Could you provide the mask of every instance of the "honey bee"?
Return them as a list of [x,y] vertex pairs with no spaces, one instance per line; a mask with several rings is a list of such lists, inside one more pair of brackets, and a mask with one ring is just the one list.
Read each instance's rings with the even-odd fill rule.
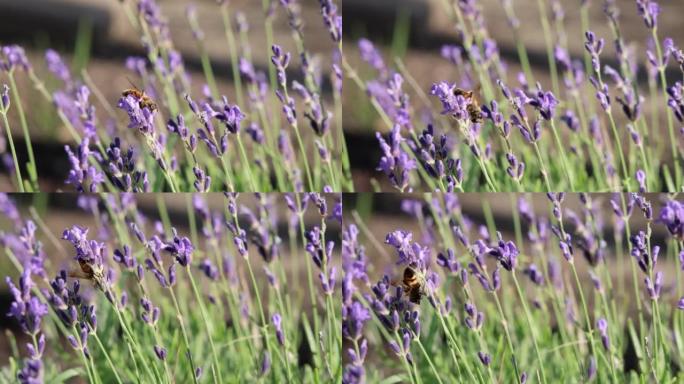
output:
[[101,266],[95,266],[90,264],[83,260],[78,260],[80,268],[80,270],[74,269],[69,272],[69,277],[80,279],[87,280],[94,282],[97,287],[103,287],[104,276],[104,272]]
[[139,100],[139,105],[141,109],[146,108],[150,109],[150,111],[155,111],[158,109],[156,104],[149,96],[145,94],[145,92],[141,90],[137,87],[129,80],[131,84],[132,88],[126,89],[122,92],[123,97],[132,96],[138,100]]
[[416,270],[417,266],[415,264],[411,264],[405,268],[402,281],[404,292],[409,297],[409,301],[416,304],[420,304],[421,298],[425,293],[424,289],[425,281],[424,277],[419,274]]
[[471,122],[474,123],[482,123],[482,114],[477,96],[475,95],[474,91],[468,91],[460,88],[456,88],[453,92],[455,96],[461,96],[470,101],[466,108]]

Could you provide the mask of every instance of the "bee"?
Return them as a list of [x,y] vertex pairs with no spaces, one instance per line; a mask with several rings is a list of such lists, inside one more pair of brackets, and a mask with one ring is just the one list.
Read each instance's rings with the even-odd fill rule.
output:
[[411,264],[405,268],[402,281],[404,292],[409,297],[409,301],[416,304],[420,304],[421,299],[425,292],[424,288],[425,284],[425,278],[418,273],[416,269],[418,267],[414,264]]
[[129,80],[129,83],[131,83],[132,88],[126,89],[122,92],[123,97],[132,96],[138,100],[139,100],[139,106],[141,109],[146,108],[150,109],[150,111],[156,111],[158,108],[156,103],[152,99],[136,86]]
[[104,272],[101,266],[92,265],[88,263],[84,260],[78,259],[80,270],[74,269],[69,272],[69,277],[86,280],[92,281],[98,287],[103,287],[104,277]]
[[456,88],[453,92],[455,96],[461,96],[470,102],[466,107],[471,123],[482,123],[482,114],[477,96],[475,95],[474,91],[468,91],[460,88]]

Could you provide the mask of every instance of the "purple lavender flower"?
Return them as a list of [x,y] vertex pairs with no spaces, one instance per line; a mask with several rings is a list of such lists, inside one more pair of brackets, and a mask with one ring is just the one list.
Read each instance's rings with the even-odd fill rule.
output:
[[421,246],[418,242],[412,242],[412,235],[409,231],[397,230],[388,234],[385,239],[385,243],[388,244],[396,249],[398,258],[397,265],[414,265],[421,269],[423,269],[427,264],[427,258],[429,254],[429,248]]
[[238,131],[241,123],[246,116],[241,112],[240,108],[236,105],[231,105],[225,96],[223,96],[223,103],[220,110],[214,113],[213,117],[222,122],[230,133],[236,134]]
[[176,260],[181,266],[186,267],[191,264],[192,260],[192,254],[194,250],[194,247],[191,242],[187,237],[182,237],[178,236],[176,229],[172,228],[173,235],[173,239],[172,243],[168,243],[164,245],[164,250],[168,251],[174,256]]
[[446,254],[440,252],[437,256],[436,261],[437,264],[445,268],[449,273],[453,274],[457,274],[460,272],[461,266],[459,262],[458,262],[452,249],[447,249]]
[[31,69],[31,66],[26,56],[25,52],[23,48],[17,45],[10,45],[6,46],[3,46],[1,50],[2,55],[0,57],[0,68],[6,72],[11,72],[15,70],[13,69],[19,68],[27,71]]
[[360,340],[363,336],[363,330],[365,323],[371,319],[370,311],[358,301],[354,300],[350,305],[343,307],[342,312],[343,323],[342,324],[342,333],[345,338],[352,340]]
[[484,313],[477,310],[474,304],[470,302],[466,302],[464,306],[464,310],[466,315],[464,319],[465,324],[469,329],[477,331],[482,327],[484,320]]
[[9,277],[6,278],[6,282],[15,300],[11,304],[8,316],[16,319],[24,333],[35,336],[40,332],[41,326],[42,318],[48,314],[48,308],[46,304],[40,301],[38,297],[33,295],[32,291],[34,284],[31,278],[31,268],[26,268],[19,280],[19,287],[15,286]]
[[648,0],[636,0],[638,14],[642,17],[647,28],[651,29],[655,29],[657,26],[657,19],[660,9],[658,3],[654,1]]
[[498,245],[488,250],[488,254],[492,255],[500,262],[502,267],[508,271],[512,271],[516,267],[517,263],[517,257],[519,252],[515,244],[511,241],[505,242],[500,238],[502,236],[498,234],[499,238]]
[[280,314],[279,313],[275,313],[272,317],[272,322],[276,332],[276,338],[278,342],[281,346],[284,346],[284,336],[282,328],[282,318]]
[[586,378],[586,382],[588,382],[592,381],[596,378],[597,370],[597,364],[596,359],[593,355],[589,357],[589,362],[587,366]]
[[659,221],[665,225],[674,238],[680,240],[684,239],[684,204],[676,200],[670,200],[662,207],[659,216]]
[[676,82],[675,84],[667,89],[668,96],[668,104],[677,120],[681,123],[684,122],[684,88],[681,82]]
[[213,281],[218,280],[219,276],[219,271],[217,267],[213,264],[210,258],[205,258],[199,263],[199,268],[204,274],[207,278]]
[[524,269],[523,273],[528,276],[533,283],[537,285],[543,285],[544,283],[544,277],[540,270],[539,270],[535,264],[531,264],[526,268]]
[[70,71],[67,65],[63,61],[59,54],[54,50],[48,49],[45,54],[45,58],[49,71],[53,73],[56,77],[66,84],[71,84],[72,81]]
[[371,42],[367,39],[360,39],[358,42],[358,46],[360,53],[361,58],[381,74],[381,77],[385,77],[388,72],[388,70],[380,53]]
[[259,375],[259,377],[263,377],[270,371],[271,365],[271,361],[270,352],[266,350],[265,350],[263,354]]
[[660,295],[663,285],[663,273],[659,271],[655,273],[655,278],[653,281],[648,277],[645,278],[645,282],[647,291],[651,300],[656,301],[659,299]]
[[147,106],[141,106],[141,100],[132,95],[128,95],[119,99],[117,106],[128,114],[129,120],[128,128],[135,129],[146,135],[151,135],[154,131],[154,117],[156,113],[156,108],[154,110]]
[[45,336],[41,332],[41,328],[42,318],[48,314],[48,306],[37,297],[33,293],[34,284],[31,278],[31,268],[25,268],[19,280],[19,287],[15,286],[9,277],[5,278],[14,299],[10,305],[10,309],[8,316],[17,320],[23,332],[32,337],[35,344],[27,344],[28,354],[28,358],[25,360],[23,368],[17,373],[17,379],[24,384],[43,383],[42,358],[45,347]]
[[643,193],[647,191],[646,182],[646,174],[642,169],[638,169],[636,172],[635,176],[639,185],[639,193]]
[[608,324],[606,319],[604,318],[600,318],[597,322],[597,326],[599,333],[600,333],[603,346],[606,351],[610,351],[610,339],[608,333]]
[[156,355],[158,359],[163,361],[166,360],[167,355],[167,351],[166,348],[163,347],[158,345],[155,345],[153,349],[154,349],[155,355]]
[[555,113],[555,109],[559,102],[555,97],[552,92],[548,91],[543,91],[538,83],[538,91],[533,97],[529,99],[529,105],[533,106],[540,114],[547,121],[553,118]]
[[491,362],[491,356],[485,352],[479,351],[478,353],[478,357],[480,361],[484,366],[488,366]]
[[321,8],[321,12],[324,22],[334,42],[340,42],[342,37],[342,16],[340,13],[338,16],[338,9],[332,0],[319,0]]
[[599,56],[603,49],[604,45],[604,39],[597,39],[595,35],[592,31],[586,31],[585,34],[586,40],[585,44],[585,48],[589,54],[591,58],[592,65],[594,73],[600,73],[600,61]]
[[71,166],[67,179],[64,183],[73,185],[78,192],[98,192],[98,186],[105,181],[105,175],[88,161],[94,156],[89,147],[90,141],[88,137],[85,137],[78,146],[75,153],[71,150],[69,146],[65,144],[65,150],[67,153]]
[[275,66],[278,82],[281,88],[286,89],[287,87],[287,80],[285,71],[289,64],[291,56],[290,52],[284,52],[282,48],[278,45],[274,45],[271,47],[273,54],[271,57],[271,63]]
[[5,114],[7,113],[10,107],[9,88],[6,84],[3,84],[3,89],[0,96],[0,109],[2,109],[2,113]]
[[456,95],[454,92],[456,88],[456,84],[450,84],[445,82],[434,83],[430,91],[430,94],[438,97],[442,105],[442,109],[441,114],[450,116],[460,121],[469,119],[468,105],[472,103],[472,99],[467,99],[462,95]]
[[389,139],[389,143],[385,140],[379,132],[375,133],[377,138],[383,151],[383,155],[376,169],[383,172],[388,176],[394,187],[403,192],[409,186],[410,176],[410,171],[416,169],[416,163],[407,152],[404,151],[400,144],[406,139],[401,137],[400,129],[400,125],[395,125],[390,133]]
[[105,156],[99,160],[102,169],[107,170],[107,174],[114,185],[122,191],[131,192],[149,192],[150,188],[147,172],[136,170],[136,164],[135,153],[132,147],[129,147],[127,151],[123,150],[121,141],[119,137],[115,137],[113,142],[106,149]]

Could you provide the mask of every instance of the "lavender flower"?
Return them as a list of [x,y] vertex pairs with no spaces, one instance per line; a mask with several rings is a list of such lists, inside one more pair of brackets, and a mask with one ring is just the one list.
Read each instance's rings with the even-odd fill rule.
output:
[[117,106],[128,114],[129,120],[128,128],[136,129],[145,135],[152,135],[155,129],[154,126],[154,117],[156,113],[156,109],[154,110],[147,106],[141,104],[142,100],[131,94],[120,98]]
[[164,249],[169,252],[174,256],[176,260],[181,266],[186,267],[190,265],[192,261],[192,254],[194,250],[194,247],[191,242],[187,237],[182,237],[178,236],[176,229],[172,228],[173,235],[173,239],[172,243],[168,243],[164,245]]
[[647,28],[651,29],[655,29],[657,26],[657,19],[660,9],[658,3],[654,1],[648,0],[636,0],[638,14],[642,17]]
[[481,363],[485,366],[489,366],[491,362],[491,358],[489,354],[485,353],[486,352],[479,351],[478,353],[478,357]]
[[62,60],[59,54],[54,50],[48,49],[45,54],[45,59],[47,63],[48,69],[51,72],[59,79],[66,84],[71,84],[72,81],[70,72],[68,67]]
[[659,299],[660,295],[663,285],[663,275],[661,271],[656,272],[654,282],[648,277],[645,278],[645,282],[647,291],[651,300],[656,301]]
[[492,255],[500,262],[502,267],[508,271],[512,271],[516,267],[517,263],[517,257],[519,252],[515,244],[511,241],[505,242],[501,239],[501,235],[497,234],[499,237],[499,241],[497,246],[488,250],[488,254]]
[[529,99],[529,104],[535,108],[546,121],[553,119],[555,113],[555,109],[559,102],[555,97],[552,92],[548,91],[544,92],[538,84],[538,91],[533,97]]
[[377,170],[384,172],[390,179],[394,187],[403,192],[409,187],[410,175],[410,171],[416,169],[416,163],[407,152],[402,149],[401,144],[404,140],[401,136],[399,125],[395,125],[390,133],[389,139],[389,143],[384,139],[380,133],[376,133],[376,136],[379,141],[383,151],[383,155],[378,166]]
[[3,84],[3,89],[0,96],[0,110],[1,108],[3,114],[6,114],[9,110],[10,107],[9,88],[6,84]]
[[610,339],[608,333],[608,324],[605,318],[600,318],[597,322],[597,327],[600,334],[603,346],[606,351],[610,351]]
[[331,37],[334,42],[341,42],[342,34],[342,16],[338,14],[338,9],[332,0],[319,0],[320,5],[324,23],[329,31]]
[[25,52],[23,48],[17,45],[9,45],[1,47],[0,64],[0,68],[6,72],[13,72],[17,68],[23,69],[25,71],[31,70],[31,66],[26,56]]
[[669,96],[667,102],[675,117],[680,123],[684,123],[684,88],[681,82],[677,82],[666,90]]
[[281,346],[284,346],[284,336],[282,328],[282,318],[280,314],[276,313],[272,316],[272,322],[274,326],[276,333],[276,338],[278,342]]
[[676,200],[670,200],[662,207],[659,216],[659,221],[665,225],[672,236],[676,239],[680,240],[684,239],[684,204]]
[[67,179],[65,182],[72,185],[80,192],[97,192],[100,184],[104,183],[105,179],[105,175],[90,163],[89,159],[94,157],[94,153],[89,149],[90,140],[86,137],[81,142],[74,153],[67,144],[65,148],[71,165]]
[[154,349],[155,355],[156,355],[158,359],[163,361],[166,360],[167,356],[167,351],[165,348],[158,345],[155,345],[153,349]]
[[396,249],[398,258],[397,263],[399,265],[414,265],[422,269],[427,265],[427,260],[429,249],[428,247],[424,247],[416,242],[412,242],[412,233],[402,230],[398,230],[387,234],[384,242]]
[[18,287],[13,284],[11,279],[7,276],[6,281],[12,294],[14,299],[10,305],[10,310],[8,316],[17,320],[23,332],[32,337],[35,343],[27,345],[28,353],[28,358],[25,360],[23,368],[17,373],[17,378],[21,384],[30,384],[43,382],[42,358],[45,347],[45,336],[41,332],[41,328],[42,318],[48,314],[48,306],[33,294],[34,284],[31,278],[31,268],[25,268],[20,278]]
[[600,73],[600,61],[599,56],[603,49],[604,45],[604,39],[597,39],[595,35],[592,31],[587,31],[585,34],[586,40],[585,44],[585,48],[589,54],[591,58],[592,66],[595,73]]

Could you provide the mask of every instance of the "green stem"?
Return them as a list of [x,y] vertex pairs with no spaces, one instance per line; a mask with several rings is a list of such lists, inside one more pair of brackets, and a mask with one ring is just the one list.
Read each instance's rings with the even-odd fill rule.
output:
[[218,360],[218,353],[212,336],[213,330],[212,324],[209,320],[207,315],[205,306],[191,272],[189,264],[186,267],[186,271],[188,275],[195,297],[199,304],[200,308],[201,315],[203,319],[207,333],[210,346],[212,351],[212,355],[214,362],[214,378],[217,383],[222,383],[223,381],[220,368],[221,366]]
[[609,109],[606,112],[609,118],[610,124],[611,122],[611,127],[617,147],[623,172],[623,188],[629,190],[629,180],[630,176],[628,172],[622,148],[621,139],[618,133],[615,122],[613,118],[612,113]]
[[13,161],[15,169],[15,174],[17,181],[19,192],[25,192],[23,181],[21,174],[21,172],[16,154],[16,152],[13,140],[9,123],[7,117],[6,112],[1,112],[2,115],[7,134]]
[[525,312],[527,322],[531,332],[531,335],[535,351],[540,368],[541,378],[542,383],[547,383],[544,366],[545,365],[540,352],[537,339],[537,332],[531,317],[532,317],[526,302],[526,298],[523,293],[520,287],[515,271],[514,270],[510,272],[512,277]]
[[548,177],[548,173],[546,170],[542,156],[537,143],[535,140],[533,143],[533,145],[540,165],[542,176],[544,180],[547,190],[547,192],[551,192],[552,190]]
[[37,177],[37,170],[30,135],[23,107],[13,74],[13,70],[8,73],[13,100],[17,107],[21,125],[26,143],[29,160],[27,168],[31,185],[34,190],[38,190]]
[[191,375],[193,379],[194,384],[198,383],[195,373],[196,369],[193,360],[189,345],[190,345],[188,336],[187,331],[185,327],[183,319],[177,299],[172,287],[169,285],[168,289],[170,293],[174,306],[176,313],[176,317],[180,325],[183,338],[188,359],[192,370]]
[[235,84],[237,101],[239,106],[244,106],[243,101],[243,96],[242,81],[239,70],[238,57],[236,46],[236,40],[234,35],[229,13],[229,2],[224,2],[221,7],[221,11],[229,49],[233,78]]
[[252,176],[251,167],[248,160],[239,132],[236,135],[236,137],[243,162],[243,165],[246,170],[247,175],[250,183],[251,191],[257,192],[258,190]]
[[568,165],[566,154],[563,146],[559,136],[553,119],[550,120],[553,135],[560,152],[563,167],[570,186],[570,190],[574,192],[573,177],[571,174],[570,168]]

